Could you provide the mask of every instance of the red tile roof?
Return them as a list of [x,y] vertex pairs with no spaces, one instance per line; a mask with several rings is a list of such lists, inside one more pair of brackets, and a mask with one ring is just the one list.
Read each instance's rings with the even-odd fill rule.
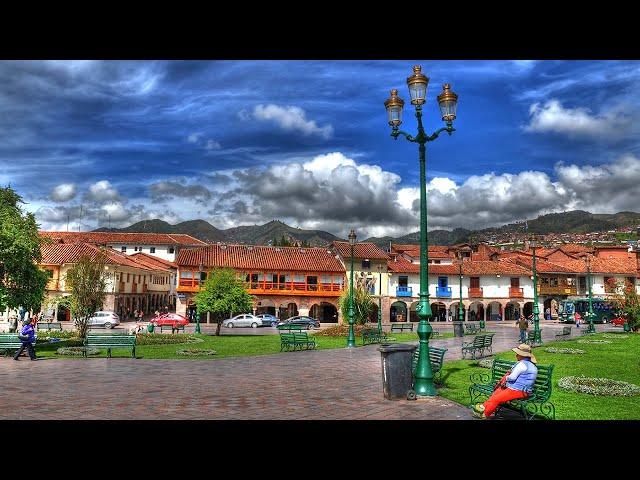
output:
[[141,252],[137,252],[129,256],[129,257],[134,259],[138,262],[151,268],[168,269],[177,269],[177,264],[173,262],[145,253]]
[[[387,253],[374,244],[369,242],[360,242],[355,244],[354,249],[354,258],[365,259],[372,259],[387,260],[389,257]],[[330,245],[340,254],[343,259],[350,258],[351,254],[349,242],[338,241],[334,241]]]
[[[391,252],[403,253],[413,258],[419,259],[420,253],[420,245],[410,244],[391,244]],[[428,245],[428,257],[436,259],[453,258],[453,255],[449,251],[450,247],[435,245],[437,246]]]
[[[479,260],[477,261],[463,261],[463,275],[471,276],[492,275],[498,274],[524,276],[531,275],[530,271],[523,267],[512,262],[502,261]],[[420,273],[420,265],[412,263],[398,255],[398,261],[388,261],[388,269],[393,272],[400,273]],[[429,274],[455,275],[459,275],[459,268],[458,264],[443,265],[441,264],[428,265]]]
[[198,268],[201,262],[205,268],[218,267],[229,267],[237,269],[248,269],[276,271],[339,272],[344,274],[345,268],[332,252],[324,248],[310,247],[282,247],[235,245],[211,245],[195,249],[184,249],[179,252],[176,263],[180,268],[189,266]]
[[165,268],[151,268],[126,255],[109,248],[101,248],[95,245],[87,243],[54,243],[52,244],[43,244],[41,247],[42,259],[41,264],[60,265],[68,263],[76,263],[84,256],[89,256],[92,260],[102,253],[106,256],[106,264],[126,266],[146,270],[159,270]]
[[186,234],[137,233],[107,232],[69,232],[39,231],[40,236],[49,238],[58,243],[92,243],[102,245],[123,243],[128,244],[153,245],[165,245],[188,246],[193,247],[207,245],[206,243],[191,236]]

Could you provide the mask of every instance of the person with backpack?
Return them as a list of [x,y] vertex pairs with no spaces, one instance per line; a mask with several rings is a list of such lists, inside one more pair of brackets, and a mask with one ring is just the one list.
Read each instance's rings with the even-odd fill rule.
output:
[[528,327],[528,320],[523,316],[525,315],[520,315],[519,319],[516,323],[519,329],[519,339],[520,343],[525,343],[526,341],[526,334]]
[[37,360],[35,353],[34,345],[36,341],[35,334],[35,318],[33,318],[31,322],[25,324],[22,328],[19,337],[22,343],[21,348],[17,352],[13,359],[17,361],[19,360],[19,357],[26,348],[28,351],[29,356],[32,361]]

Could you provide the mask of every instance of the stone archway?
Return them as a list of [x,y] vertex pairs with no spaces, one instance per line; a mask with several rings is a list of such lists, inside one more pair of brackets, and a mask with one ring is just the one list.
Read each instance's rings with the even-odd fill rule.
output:
[[519,319],[522,312],[520,306],[520,304],[516,301],[510,300],[506,305],[504,309],[504,320],[509,321],[515,321]]
[[315,318],[322,323],[338,323],[338,311],[335,305],[329,302],[323,301],[319,303],[315,303],[311,306],[309,315],[313,318]]
[[[560,303],[561,299],[552,297],[545,299],[543,306],[543,311],[539,313],[541,318],[547,319],[551,319],[558,318],[558,307]],[[547,309],[549,309],[550,318],[548,318]]]
[[399,301],[395,301],[397,302],[392,303],[390,307],[390,322],[402,322],[407,321],[408,317],[407,316],[407,307],[405,302]]
[[431,304],[432,316],[430,321],[446,321],[447,317],[447,308],[445,304],[441,302],[435,302]]
[[276,315],[276,305],[274,301],[270,299],[262,298],[258,300],[258,305],[256,309],[256,315],[265,314]]
[[487,320],[499,321],[504,319],[504,315],[503,308],[501,303],[497,301],[491,301],[487,306]]
[[[455,321],[459,321],[459,305],[460,301],[452,303],[449,307],[449,312],[451,320]],[[462,303],[463,308],[463,312],[462,321],[466,321],[467,319],[467,310],[465,307],[464,300]]]
[[378,310],[379,312],[378,304],[374,302],[373,306],[369,314],[368,319],[367,321],[371,323],[377,323],[378,321]]
[[523,307],[523,314],[527,319],[533,312],[533,302],[526,302]]
[[411,303],[409,310],[408,319],[413,322],[418,322],[419,318],[417,314],[417,306],[419,305],[419,301],[415,301]]
[[278,317],[282,320],[298,315],[298,307],[297,303],[293,302],[287,302],[279,305],[279,312]]
[[485,319],[485,307],[483,303],[479,301],[475,301],[470,304],[468,309],[469,311],[469,321],[480,321]]

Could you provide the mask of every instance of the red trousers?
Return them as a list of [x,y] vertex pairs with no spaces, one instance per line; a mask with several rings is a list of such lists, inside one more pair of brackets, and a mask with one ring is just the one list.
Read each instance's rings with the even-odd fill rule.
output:
[[498,388],[484,403],[485,408],[484,413],[487,418],[493,414],[500,404],[516,399],[522,399],[528,397],[528,393],[519,390],[515,390],[508,388]]

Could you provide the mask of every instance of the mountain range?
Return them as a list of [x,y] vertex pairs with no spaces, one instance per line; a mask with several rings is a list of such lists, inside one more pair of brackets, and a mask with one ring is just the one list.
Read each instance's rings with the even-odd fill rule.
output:
[[[219,242],[237,244],[270,245],[275,239],[278,243],[284,238],[289,243],[300,243],[305,242],[313,246],[325,246],[335,240],[344,240],[328,232],[317,230],[308,230],[292,227],[278,220],[273,220],[263,225],[243,226],[220,230],[204,220],[191,220],[173,225],[158,219],[153,219],[136,223],[124,228],[100,228],[94,231],[169,233],[182,233],[191,235],[203,241],[213,243]],[[567,212],[542,215],[535,219],[479,230],[472,230],[457,228],[451,231],[445,230],[429,230],[429,245],[448,245],[472,241],[480,236],[513,232],[523,232],[526,228],[528,232],[540,234],[559,233],[584,233],[610,230],[621,227],[640,225],[640,213],[632,212],[621,212],[614,214],[594,214],[584,211],[577,210]],[[389,242],[411,244],[419,244],[419,231],[399,237],[372,237],[362,241],[372,242],[381,247],[388,246]]]

